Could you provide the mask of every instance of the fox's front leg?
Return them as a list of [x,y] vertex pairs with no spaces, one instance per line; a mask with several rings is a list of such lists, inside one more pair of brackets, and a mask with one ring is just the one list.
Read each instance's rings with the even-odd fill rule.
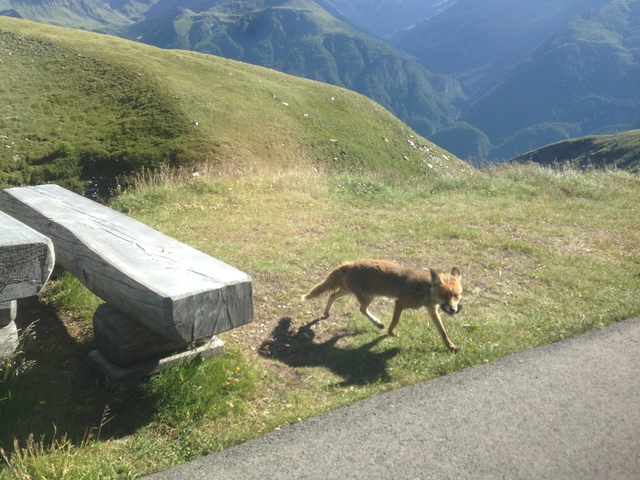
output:
[[404,308],[403,308],[398,299],[395,303],[395,305],[392,320],[388,329],[388,336],[396,336],[395,328],[399,322],[401,314]]
[[437,306],[431,307],[427,307],[429,315],[438,331],[446,346],[453,352],[457,352],[459,349],[449,338],[443,325],[440,317],[437,310]]

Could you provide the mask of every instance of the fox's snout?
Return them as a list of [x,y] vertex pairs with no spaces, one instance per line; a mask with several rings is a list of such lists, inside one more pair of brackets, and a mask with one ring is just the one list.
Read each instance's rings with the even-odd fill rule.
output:
[[454,306],[449,303],[445,303],[441,304],[441,309],[445,312],[450,315],[453,315],[460,312],[463,308],[463,304],[460,302],[455,306]]

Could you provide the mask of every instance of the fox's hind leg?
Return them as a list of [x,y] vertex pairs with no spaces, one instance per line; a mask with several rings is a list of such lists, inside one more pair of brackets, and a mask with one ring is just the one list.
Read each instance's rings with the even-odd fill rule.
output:
[[360,310],[375,326],[381,329],[384,329],[384,324],[372,314],[369,312],[368,308],[373,299],[367,298],[357,297],[361,305]]
[[332,293],[329,298],[324,312],[324,318],[328,318],[330,315],[330,310],[333,303],[336,299],[349,294],[351,293],[350,291],[343,287],[340,288],[340,289]]

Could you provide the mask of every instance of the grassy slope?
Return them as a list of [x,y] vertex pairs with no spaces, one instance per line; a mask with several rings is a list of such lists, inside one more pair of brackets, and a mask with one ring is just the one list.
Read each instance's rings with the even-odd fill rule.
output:
[[80,190],[82,183],[99,176],[129,173],[143,166],[152,168],[165,164],[196,164],[204,162],[268,163],[313,162],[390,169],[407,174],[438,171],[426,165],[445,166],[457,171],[467,168],[463,163],[415,135],[400,121],[378,105],[362,96],[343,89],[216,57],[183,51],[167,51],[112,37],[52,27],[0,17],[0,29],[3,33],[0,68],[3,83],[0,87],[0,134],[5,147],[0,153],[0,185],[59,181]]
[[590,166],[620,168],[636,172],[640,172],[640,130],[633,130],[621,133],[609,135],[589,136],[555,143],[517,157],[512,161],[517,162],[532,161],[544,165],[570,163],[585,167]]
[[[119,197],[113,207],[249,273],[254,280],[255,322],[222,335],[230,354],[175,370],[129,387],[105,388],[88,369],[85,353],[93,347],[90,320],[96,301],[70,276],[50,284],[44,296],[50,321],[35,323],[35,335],[24,336],[22,366],[8,370],[0,386],[0,447],[9,465],[0,468],[0,478],[131,478],[222,449],[274,429],[363,398],[584,332],[639,314],[640,262],[636,221],[640,212],[640,182],[637,176],[623,171],[549,170],[530,165],[508,165],[481,172],[444,159],[425,167],[420,157],[428,154],[409,145],[411,132],[373,104],[349,92],[226,61],[183,52],[163,52],[106,37],[78,36],[72,33],[68,45],[93,53],[155,80],[177,112],[184,112],[188,129],[198,120],[195,151],[210,159],[198,177],[157,174],[138,179],[137,187]],[[444,318],[451,339],[463,349],[455,356],[445,349],[423,311],[405,312],[396,338],[381,337],[347,297],[337,302],[329,320],[317,321],[324,302],[301,303],[300,296],[338,262],[359,257],[383,257],[414,266],[448,270],[456,263],[463,272],[465,310],[460,316]],[[390,321],[392,302],[379,300],[371,308],[384,321]],[[434,174],[404,176],[404,166]],[[49,41],[67,32],[45,28]],[[23,318],[27,323],[44,315],[27,311]],[[360,168],[333,168],[334,156],[340,165]],[[167,79],[158,78],[166,66]],[[437,175],[444,170],[457,175]]]

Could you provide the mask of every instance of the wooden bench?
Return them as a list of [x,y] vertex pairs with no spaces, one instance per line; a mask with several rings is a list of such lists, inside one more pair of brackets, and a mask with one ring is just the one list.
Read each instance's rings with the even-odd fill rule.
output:
[[50,238],[55,248],[56,263],[74,275],[91,291],[106,302],[107,306],[99,308],[94,317],[94,330],[100,354],[119,367],[157,357],[161,353],[177,350],[198,341],[249,322],[253,320],[252,281],[247,274],[161,233],[129,217],[56,185],[43,185],[32,187],[11,188],[0,191],[0,209]]
[[53,269],[55,260],[53,244],[50,239],[10,216],[0,211],[0,360],[8,357],[14,353],[18,346],[18,332],[15,322],[17,311],[17,300],[23,298],[37,295],[41,290],[49,278]]

